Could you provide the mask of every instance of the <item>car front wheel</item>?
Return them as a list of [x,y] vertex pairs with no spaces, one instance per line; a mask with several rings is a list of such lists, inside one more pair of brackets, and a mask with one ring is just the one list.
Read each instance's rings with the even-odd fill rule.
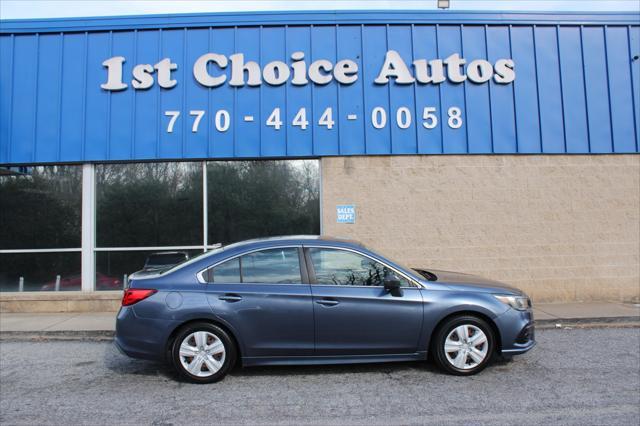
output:
[[178,372],[187,379],[195,383],[212,383],[221,380],[233,366],[236,356],[236,350],[233,342],[225,331],[215,325],[207,323],[196,323],[187,326],[178,332],[173,344],[172,353],[173,363]]
[[482,319],[472,316],[464,316],[452,317],[444,323],[435,334],[431,347],[436,364],[443,370],[453,375],[472,375],[478,373],[486,367],[493,355],[495,348],[495,339],[491,327]]

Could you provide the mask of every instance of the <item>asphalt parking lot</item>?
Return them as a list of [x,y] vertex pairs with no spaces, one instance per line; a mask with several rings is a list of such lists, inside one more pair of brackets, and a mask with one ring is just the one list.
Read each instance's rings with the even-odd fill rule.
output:
[[538,346],[528,354],[495,364],[477,376],[466,378],[448,376],[438,372],[431,363],[413,363],[336,366],[268,367],[237,369],[221,383],[210,385],[195,385],[178,381],[172,371],[163,365],[126,358],[107,342],[36,342],[0,341],[0,423],[4,425],[21,424],[141,424],[164,425],[195,424],[451,424],[636,424],[640,415],[640,328],[601,328],[594,329],[542,330],[538,332]]

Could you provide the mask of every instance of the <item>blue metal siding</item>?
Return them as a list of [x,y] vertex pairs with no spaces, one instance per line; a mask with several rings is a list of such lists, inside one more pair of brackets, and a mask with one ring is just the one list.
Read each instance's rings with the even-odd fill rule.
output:
[[[633,97],[635,130],[636,151],[640,150],[640,60],[633,60],[630,65],[632,70],[631,73],[631,80]],[[640,27],[628,27],[628,33],[630,45],[629,56],[634,57],[640,56]]]
[[[417,25],[413,27],[413,38],[412,42],[415,58],[440,58],[438,43],[437,27],[432,25],[428,26],[424,25]],[[431,131],[427,131],[420,126],[417,131],[418,145],[418,152],[426,154],[438,154],[443,152],[442,126],[437,127]],[[416,105],[425,106],[436,107],[438,120],[441,122],[442,118],[439,114],[442,106],[441,85],[428,84],[426,85],[416,85]],[[491,138],[479,139],[479,143],[490,142]],[[416,120],[423,115],[418,107],[419,114],[416,116]],[[490,120],[487,120],[485,125],[490,126]]]
[[566,152],[571,153],[578,153],[589,152],[589,139],[585,89],[585,81],[582,50],[581,28],[576,26],[559,28],[559,53],[563,59],[560,63],[560,70],[563,101],[563,116],[567,125],[564,129]]
[[[477,153],[638,153],[640,121],[640,61],[632,58],[640,53],[638,15],[461,14],[424,12],[383,14],[373,13],[315,13],[223,15],[3,22],[0,37],[0,164],[200,158],[304,157],[329,155]],[[351,59],[359,65],[358,80],[351,85],[328,84],[284,85],[233,88],[227,83],[212,89],[204,88],[193,78],[192,65],[199,56],[212,51],[228,56],[238,52],[262,66],[277,59],[290,65],[292,52],[304,51],[305,61]],[[469,60],[513,58],[517,78],[510,84],[487,83],[395,84],[373,84],[388,50],[397,50],[409,67],[414,59],[444,59],[455,52]],[[157,82],[149,90],[134,90],[130,84],[132,68],[139,63],[154,64],[167,56],[179,66],[171,75],[178,83],[173,89],[160,89]],[[122,72],[128,89],[111,93],[99,87],[107,80],[103,60],[117,55],[126,57]],[[423,127],[423,108],[435,106],[438,125],[434,130]],[[228,110],[231,122],[226,132],[215,130],[215,115],[218,110]],[[456,130],[447,125],[450,107],[460,107],[464,124]],[[386,126],[377,130],[371,123],[373,109],[379,107],[386,113]],[[409,109],[411,124],[405,130],[396,125],[398,109]],[[280,109],[282,125],[279,131],[265,124],[275,107]],[[168,134],[166,111],[181,111],[173,132]],[[328,107],[332,108],[333,129],[317,124]],[[306,110],[307,129],[291,124],[302,107]],[[193,111],[207,111],[197,132],[192,132]],[[230,79],[230,65],[224,70]]]
[[[489,84],[491,101],[493,146],[493,152],[498,153],[513,153],[518,152],[518,145],[515,124],[514,97],[513,84],[505,85],[496,84],[494,80],[490,80]],[[486,28],[487,56],[490,62],[494,62],[500,58],[511,58],[510,34],[507,26],[491,26]],[[518,72],[516,63],[516,76]]]
[[[355,155],[365,153],[365,131],[364,120],[352,121],[347,119],[347,111],[364,117],[364,90],[363,78],[359,78],[355,83],[347,86],[336,85],[338,94],[338,117],[336,121],[338,125],[339,147],[337,154],[342,155]],[[337,58],[352,58],[360,70],[364,69],[361,51],[363,43],[363,28],[359,26],[337,26],[336,31]]]

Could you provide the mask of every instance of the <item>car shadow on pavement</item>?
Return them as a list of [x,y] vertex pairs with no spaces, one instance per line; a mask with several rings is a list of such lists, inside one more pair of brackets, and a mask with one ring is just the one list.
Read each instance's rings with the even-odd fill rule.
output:
[[[238,377],[287,376],[303,375],[362,374],[378,373],[385,374],[395,374],[412,371],[419,370],[436,374],[442,374],[431,361],[419,361],[415,362],[374,363],[358,364],[316,365],[292,365],[241,367],[238,363],[228,375]],[[167,379],[183,381],[179,375],[169,363],[158,362],[131,358],[119,353],[115,348],[111,347],[105,351],[104,361],[106,368],[116,374],[136,376],[161,376]]]
[[237,366],[229,375],[238,377],[249,376],[274,376],[307,375],[358,374],[382,373],[380,374],[394,374],[411,371],[418,370],[430,372],[438,374],[439,371],[431,362],[420,361],[416,362],[371,363],[355,364],[317,365],[293,365],[261,366],[241,368]]
[[[298,375],[346,374],[363,373],[361,374],[375,373],[394,374],[406,372],[418,371],[447,376],[449,375],[438,368],[431,359],[424,361],[393,362],[381,363],[344,364],[302,365],[289,365],[248,367],[244,368],[237,366],[229,374],[233,376],[275,376]],[[500,356],[496,356],[487,367],[492,368],[498,368],[508,366],[512,359]]]
[[167,379],[178,380],[179,376],[169,363],[138,359],[128,357],[120,353],[113,345],[109,345],[105,351],[104,356],[104,363],[106,368],[116,374],[122,375],[141,376],[160,376]]
[[[369,374],[373,373],[388,374],[400,374],[407,372],[419,371],[438,375],[447,375],[438,369],[432,361],[426,361],[380,363],[303,365],[287,365],[244,367],[237,364],[228,375],[238,377],[291,376],[316,375]],[[184,381],[169,363],[157,362],[126,357],[114,348],[109,348],[105,353],[105,366],[114,373],[123,375],[146,376],[160,376],[166,379]],[[511,363],[509,358],[497,357],[492,363],[493,368],[503,367]]]

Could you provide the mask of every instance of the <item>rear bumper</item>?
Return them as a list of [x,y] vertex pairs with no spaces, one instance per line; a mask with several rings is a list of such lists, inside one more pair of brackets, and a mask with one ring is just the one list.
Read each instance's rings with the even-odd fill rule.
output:
[[165,361],[167,339],[178,324],[177,322],[165,320],[144,318],[137,317],[132,307],[122,307],[117,315],[116,324],[116,331],[114,343],[118,350],[129,357],[161,361]]

